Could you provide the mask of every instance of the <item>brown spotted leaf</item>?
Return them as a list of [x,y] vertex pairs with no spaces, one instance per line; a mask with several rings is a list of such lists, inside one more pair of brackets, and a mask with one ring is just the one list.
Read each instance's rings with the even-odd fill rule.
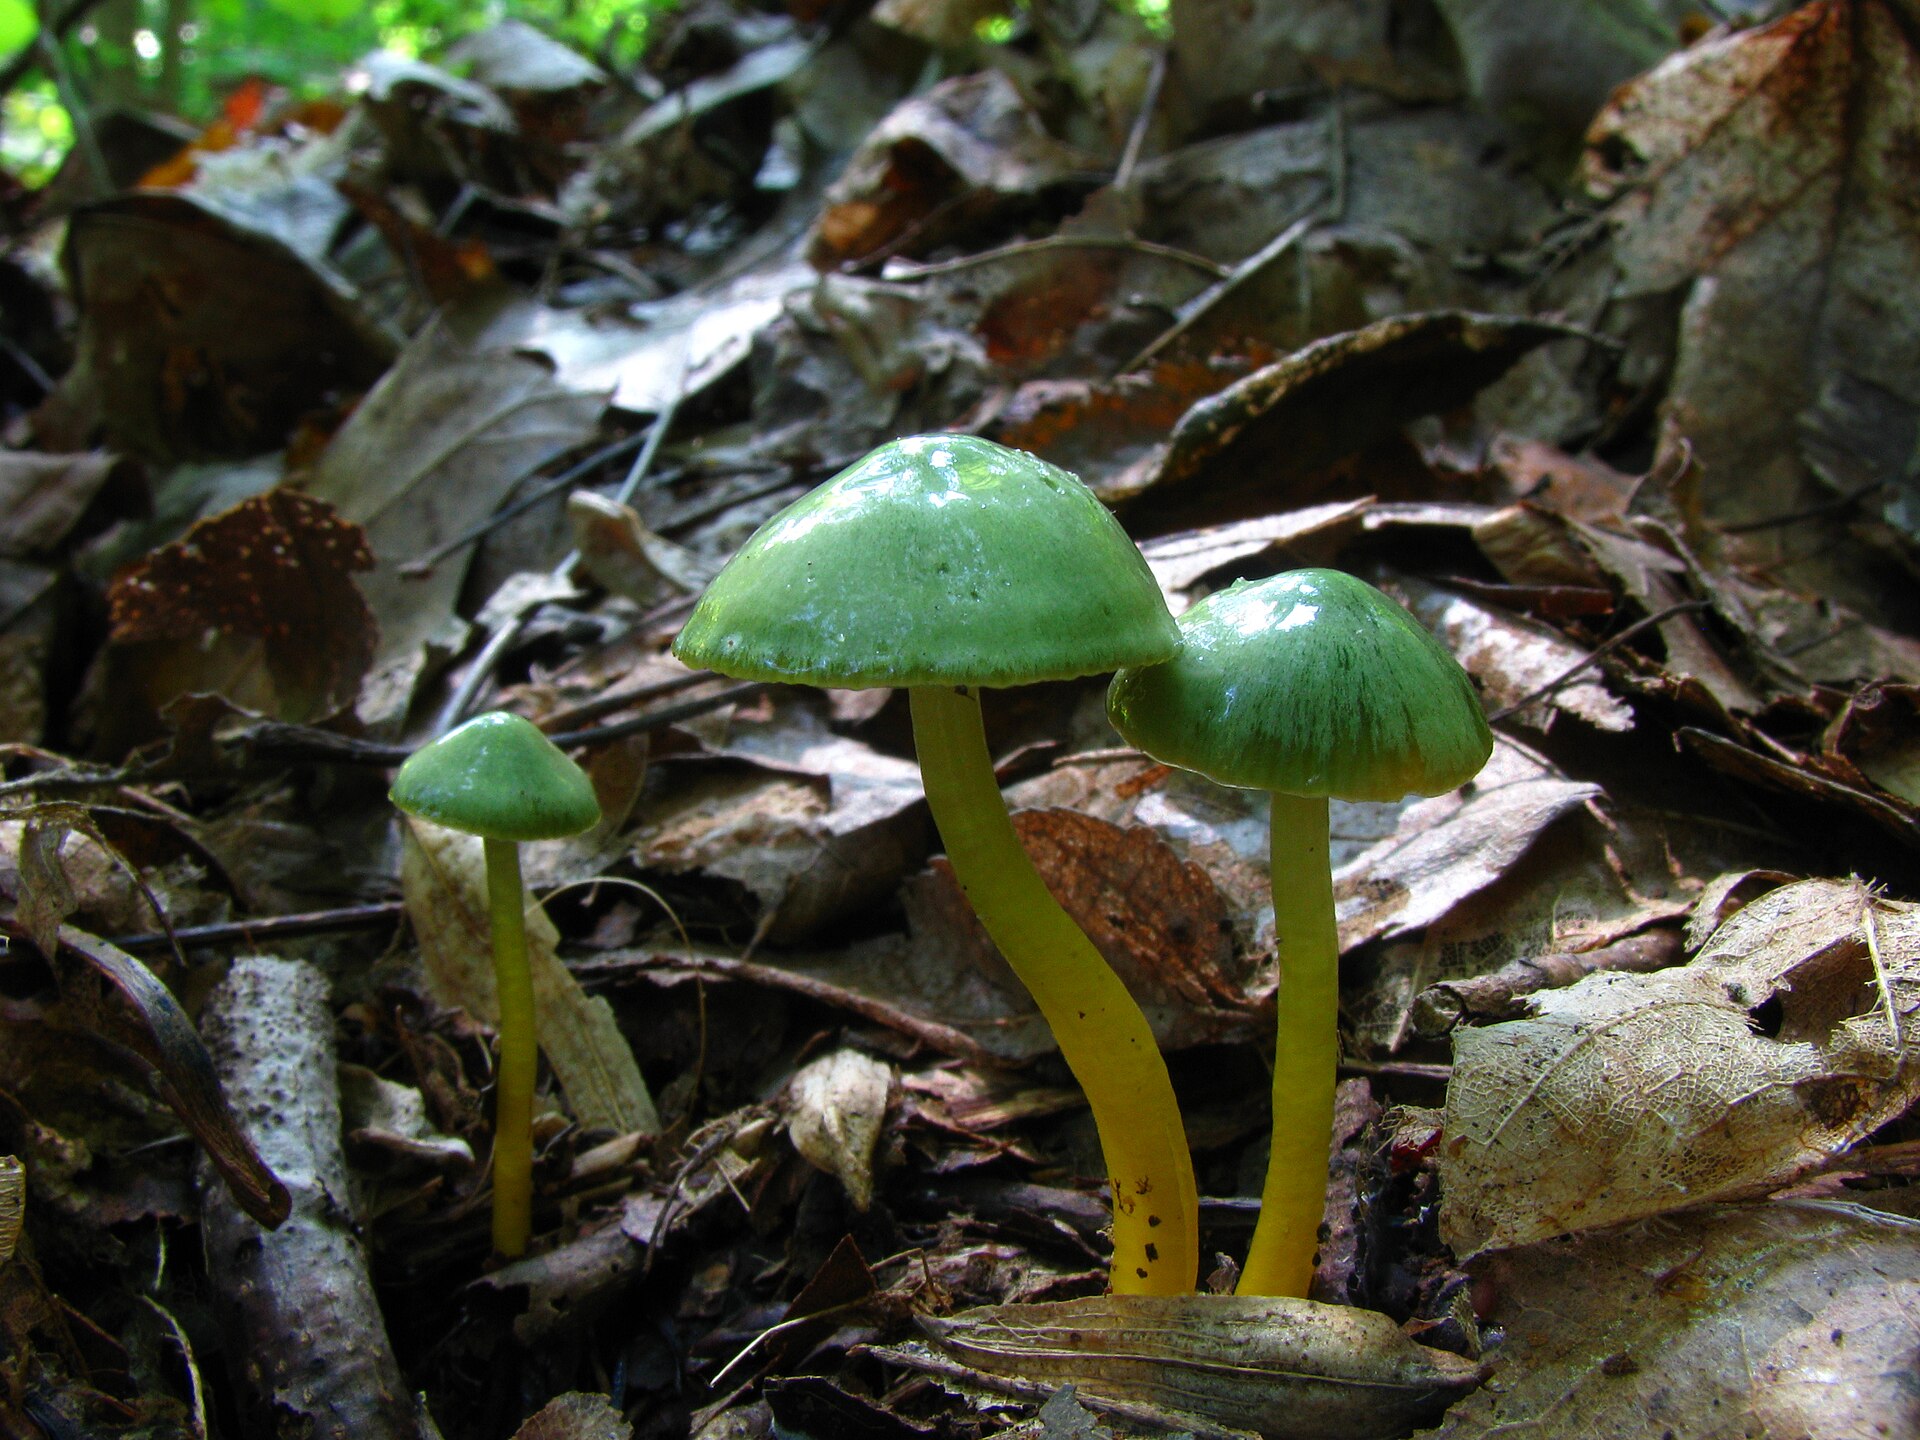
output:
[[157,551],[115,581],[108,595],[113,639],[119,643],[172,642],[197,649],[209,631],[225,639],[258,641],[260,663],[271,683],[273,707],[280,718],[302,722],[333,713],[351,703],[373,656],[376,633],[372,615],[351,574],[372,568],[373,558],[361,527],[343,519],[326,502],[278,488],[198,523],[180,540]]

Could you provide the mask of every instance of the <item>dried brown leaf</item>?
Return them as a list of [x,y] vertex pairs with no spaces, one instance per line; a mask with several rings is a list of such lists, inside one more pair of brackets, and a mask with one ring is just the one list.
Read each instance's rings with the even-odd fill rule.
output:
[[287,1189],[264,1163],[229,1106],[207,1050],[176,998],[144,965],[106,941],[69,926],[60,927],[58,954],[77,954],[112,991],[116,1004],[71,965],[62,972],[62,997],[92,1028],[125,1047],[151,1068],[150,1082],[156,1092],[200,1143],[239,1207],[269,1230],[287,1218],[291,1202]]
[[1536,994],[1531,1018],[1456,1033],[1441,1168],[1443,1237],[1462,1255],[1775,1188],[1855,1144],[1920,1097],[1920,1048],[1912,1043],[1920,1009],[1920,909],[1877,897],[1859,883],[1815,880],[1779,889],[1749,904],[1720,927],[1690,964],[1649,975],[1599,974],[1564,990]]
[[[1909,8],[1892,0],[1817,0],[1768,25],[1715,35],[1619,90],[1590,131],[1586,182],[1609,209],[1622,298],[1690,287],[1666,409],[1669,427],[1692,443],[1705,466],[1701,494],[1710,517],[1733,521],[1776,520],[1868,483],[1881,487],[1868,503],[1911,535],[1917,526],[1912,477],[1901,472],[1912,449],[1920,368],[1900,317],[1920,311],[1920,233],[1911,222],[1911,145],[1920,120],[1920,57]],[[1853,603],[1878,604],[1872,569],[1844,539],[1845,517],[1810,517],[1745,537],[1777,557],[1800,556],[1795,577]],[[1821,539],[1844,541],[1833,554]]]
[[570,1391],[551,1400],[525,1422],[515,1433],[514,1440],[631,1440],[633,1428],[603,1395]]
[[1804,1440],[1807,1436],[1882,1437],[1915,1433],[1920,1411],[1911,1383],[1920,1304],[1920,1224],[1850,1204],[1796,1201],[1705,1210],[1486,1256],[1472,1266],[1506,1338],[1495,1358],[1496,1379],[1457,1406],[1432,1440],[1472,1440],[1506,1432],[1547,1440],[1639,1440],[1663,1434],[1678,1440]]

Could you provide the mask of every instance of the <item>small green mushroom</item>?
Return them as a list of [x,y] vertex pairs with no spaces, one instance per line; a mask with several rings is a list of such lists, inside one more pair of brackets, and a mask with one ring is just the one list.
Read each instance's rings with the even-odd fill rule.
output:
[[1108,714],[1127,740],[1161,761],[1198,772],[1220,783],[1272,792],[1271,872],[1280,973],[1277,1045],[1272,1085],[1272,1144],[1260,1215],[1238,1293],[1305,1297],[1324,1205],[1337,1057],[1338,944],[1330,874],[1328,798],[1382,801],[1449,791],[1476,775],[1491,754],[1492,738],[1472,684],[1455,660],[1412,616],[1373,586],[1341,572],[1314,568],[1234,585],[1201,601],[1181,617],[1182,647],[1167,663],[1120,671],[1109,690]]
[[527,950],[518,842],[563,837],[589,829],[600,820],[600,808],[587,775],[528,720],[502,711],[478,716],[418,750],[401,766],[389,795],[394,805],[412,815],[483,839],[499,1008],[499,1051],[493,1172],[493,1244],[499,1254],[511,1258],[524,1254],[531,1232],[532,1184],[532,1115],[538,1052],[533,988]]
[[933,435],[890,442],[766,522],[714,580],[673,645],[681,660],[740,678],[849,688],[907,686],[926,797],[956,876],[989,934],[1038,1005],[1089,1101],[1113,1186],[1115,1292],[1174,1294],[1194,1289],[1198,1265],[1197,1200],[1188,1146],[1166,1067],[1138,1004],[1044,884],[1010,823],[984,738],[977,689],[1079,677],[1171,656],[1179,635],[1145,562],[1107,509],[1071,474],[1026,454],[966,435]]

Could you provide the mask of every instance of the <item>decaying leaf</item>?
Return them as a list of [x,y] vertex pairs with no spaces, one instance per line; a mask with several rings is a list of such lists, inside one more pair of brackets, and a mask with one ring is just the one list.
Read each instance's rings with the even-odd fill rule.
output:
[[631,1440],[633,1429],[603,1395],[571,1392],[550,1401],[524,1423],[515,1433],[514,1440]]
[[[606,1000],[587,996],[557,956],[558,933],[538,905],[529,904],[526,919],[528,957],[532,972],[539,1040],[577,1120],[586,1127],[625,1133],[657,1131],[661,1124],[650,1093]],[[497,1023],[497,1005],[489,923],[483,846],[479,839],[410,818],[406,818],[401,885],[432,988],[443,1004],[460,1007],[488,1024]]]
[[890,1068],[860,1051],[842,1048],[805,1065],[790,1082],[788,1093],[788,1129],[795,1148],[809,1162],[840,1180],[856,1210],[863,1212],[871,1206],[874,1190],[873,1162],[892,1083]]
[[254,454],[280,446],[297,419],[333,392],[356,392],[374,381],[392,357],[395,341],[365,315],[339,275],[296,254],[276,237],[246,229],[183,195],[133,191],[83,206],[69,221],[64,259],[81,310],[77,363],[63,382],[63,397],[133,453],[164,459]]
[[178,1001],[143,964],[106,941],[69,926],[60,927],[59,954],[77,954],[112,991],[124,1007],[112,1003],[74,971],[63,977],[62,997],[94,1029],[127,1048],[151,1069],[150,1081],[156,1093],[194,1134],[239,1207],[269,1230],[287,1218],[291,1202],[287,1189],[265,1164],[239,1124],[223,1092],[207,1050]]
[[[182,539],[158,550],[113,582],[108,597],[113,639],[122,644],[166,642],[168,653],[144,655],[145,665],[161,667],[178,689],[152,697],[156,706],[183,691],[216,691],[295,724],[327,716],[353,703],[377,643],[373,616],[351,575],[375,564],[364,532],[323,501],[281,487],[195,524]],[[269,686],[263,695],[248,671],[263,667]],[[228,645],[218,654],[208,642],[215,635]]]
[[1501,736],[1486,768],[1461,791],[1408,805],[1391,836],[1339,868],[1335,874],[1335,902],[1343,951],[1367,940],[1409,934],[1440,919],[1463,900],[1497,881],[1551,824],[1601,793],[1598,786],[1562,779],[1550,768]]
[[149,506],[147,486],[139,468],[120,456],[102,452],[55,455],[7,451],[0,454],[0,514],[8,517],[5,532],[0,538],[0,557],[17,558],[53,550],[93,508],[144,512]]
[[[1175,1420],[1191,1414],[1212,1426],[1252,1432],[1271,1440],[1313,1440],[1335,1434],[1356,1440],[1401,1435],[1418,1420],[1430,1419],[1480,1381],[1481,1369],[1470,1360],[1413,1343],[1390,1319],[1375,1312],[1289,1299],[1227,1296],[1111,1296],[1085,1300],[987,1307],[919,1322],[939,1352],[983,1374],[1055,1385],[1071,1382],[1090,1404],[1144,1405]],[[884,1352],[911,1365],[910,1353]]]
[[1850,882],[1813,880],[1776,890],[1747,906],[1718,928],[1689,965],[1648,975],[1601,974],[1534,998],[1532,1018],[1455,1033],[1455,1066],[1440,1157],[1443,1237],[1462,1255],[1772,1189],[1856,1143],[1920,1097],[1920,1051],[1912,1042],[1920,1005],[1920,911]]
[[[1621,294],[1633,295],[1690,286],[1666,415],[1704,460],[1703,496],[1709,514],[1721,520],[1768,520],[1791,515],[1833,493],[1873,486],[1873,507],[1912,535],[1917,525],[1910,457],[1916,418],[1916,355],[1901,319],[1919,306],[1920,236],[1910,222],[1910,149],[1920,118],[1920,56],[1907,7],[1889,0],[1818,0],[1764,27],[1731,31],[1678,54],[1617,93],[1589,134],[1587,181],[1596,195],[1609,201]],[[1743,538],[1780,556],[1812,557],[1790,573],[1842,599],[1872,598],[1872,581],[1854,558],[1808,540],[1844,534],[1837,519],[1814,516]]]
[[11,1155],[0,1155],[0,1267],[10,1261],[17,1247],[24,1224],[26,1193],[26,1172],[19,1159]]
[[997,68],[954,77],[906,101],[873,130],[829,191],[809,243],[809,258],[823,271],[882,252],[919,254],[963,233],[966,227],[1010,204],[1032,204],[1045,189],[1070,181],[1085,162],[1051,136],[1010,79]]
[[437,322],[425,328],[334,436],[305,484],[305,491],[364,527],[377,566],[362,588],[380,628],[375,681],[364,695],[360,713],[371,719],[391,718],[405,707],[424,662],[428,641],[457,645],[466,629],[453,613],[467,568],[451,560],[419,580],[402,575],[400,566],[482,521],[521,478],[590,437],[603,399],[573,392],[556,383],[547,365],[519,354],[468,348]]
[[1888,1437],[1917,1433],[1920,1407],[1912,1382],[1920,1329],[1920,1223],[1844,1202],[1780,1202],[1719,1207],[1486,1256],[1472,1267],[1506,1339],[1493,1357],[1495,1378],[1452,1410],[1433,1440],[1472,1440],[1511,1433],[1537,1440],[1634,1440],[1670,1435],[1676,1440],[1805,1440],[1805,1436]]
[[1577,333],[1558,325],[1457,311],[1398,316],[1315,342],[1191,407],[1158,452],[1100,488],[1102,498],[1121,505],[1129,524],[1150,533],[1178,528],[1198,509],[1209,520],[1264,513],[1280,501],[1292,507],[1321,499],[1332,467],[1413,419],[1460,405],[1539,345]]

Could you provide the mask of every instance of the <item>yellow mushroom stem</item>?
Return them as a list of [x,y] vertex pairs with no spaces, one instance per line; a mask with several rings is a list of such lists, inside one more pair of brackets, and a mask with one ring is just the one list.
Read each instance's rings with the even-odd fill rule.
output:
[[528,959],[524,913],[525,899],[517,842],[488,838],[484,843],[499,1014],[493,1177],[493,1247],[502,1257],[515,1258],[525,1253],[531,1233],[532,1189],[532,1116],[537,1067],[537,1037],[533,987]]
[[1328,801],[1323,797],[1301,797],[1274,793],[1272,799],[1270,862],[1279,968],[1276,1051],[1272,1077],[1271,1149],[1258,1221],[1236,1294],[1303,1298],[1308,1294],[1325,1203],[1338,1053],[1338,944],[1331,884]]
[[1013,828],[987,750],[977,694],[967,689],[923,685],[910,691],[915,742],[928,801],[955,875],[988,933],[1037,1004],[1090,1105],[1112,1184],[1114,1213],[1111,1288],[1117,1294],[1186,1294],[1195,1290],[1198,1270],[1198,1201],[1188,1145],[1165,1064],[1138,1004],[1081,930],[1053,898]]

